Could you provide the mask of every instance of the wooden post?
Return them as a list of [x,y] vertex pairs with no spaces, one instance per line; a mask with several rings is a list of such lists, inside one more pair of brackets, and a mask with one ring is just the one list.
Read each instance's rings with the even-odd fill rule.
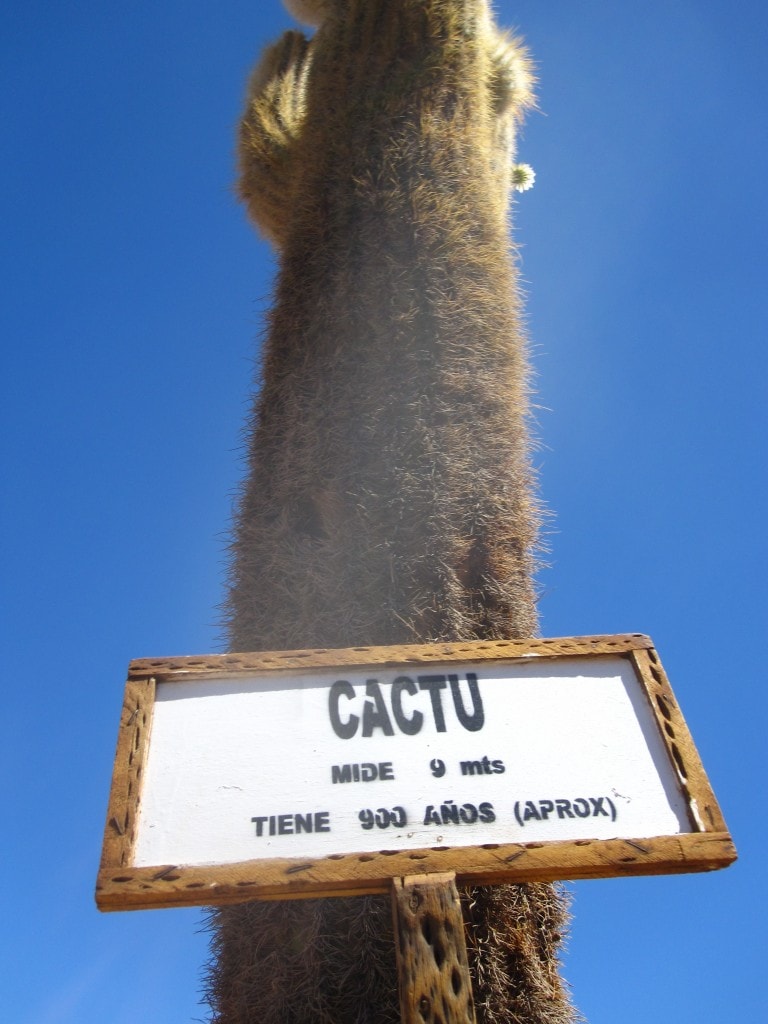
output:
[[475,1024],[476,1020],[469,972],[462,914],[454,872],[394,878],[392,882],[392,902],[402,1024]]

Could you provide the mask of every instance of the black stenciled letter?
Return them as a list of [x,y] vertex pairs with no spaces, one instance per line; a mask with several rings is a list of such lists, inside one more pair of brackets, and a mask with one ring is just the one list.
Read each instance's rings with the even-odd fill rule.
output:
[[423,722],[423,714],[416,709],[409,719],[404,713],[402,706],[402,693],[405,692],[414,696],[418,691],[416,684],[412,679],[406,676],[401,676],[394,680],[391,690],[391,698],[392,710],[397,726],[404,734],[415,735],[421,730]]
[[446,688],[446,675],[419,675],[418,680],[420,689],[429,691],[433,712],[435,727],[437,732],[445,732],[446,728],[440,691]]
[[356,733],[359,723],[359,716],[352,714],[346,721],[342,721],[339,714],[339,700],[342,696],[352,700],[356,695],[353,687],[348,681],[340,680],[332,685],[329,692],[329,711],[331,724],[335,732],[340,738],[347,739],[352,738]]
[[473,706],[473,714],[468,714],[465,709],[459,686],[458,676],[453,674],[448,675],[450,682],[454,705],[457,717],[462,726],[469,731],[478,731],[484,727],[484,711],[476,674],[468,671],[466,675]]
[[366,701],[363,708],[363,721],[362,736],[370,738],[374,729],[379,728],[383,731],[384,735],[391,736],[395,734],[383,699],[378,681],[374,679],[368,679],[366,686],[366,696],[371,699]]

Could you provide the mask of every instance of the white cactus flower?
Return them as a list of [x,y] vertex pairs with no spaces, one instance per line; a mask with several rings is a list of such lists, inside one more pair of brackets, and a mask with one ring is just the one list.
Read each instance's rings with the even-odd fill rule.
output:
[[512,185],[515,190],[519,192],[523,192],[533,187],[536,175],[534,170],[527,162],[514,165],[512,172]]

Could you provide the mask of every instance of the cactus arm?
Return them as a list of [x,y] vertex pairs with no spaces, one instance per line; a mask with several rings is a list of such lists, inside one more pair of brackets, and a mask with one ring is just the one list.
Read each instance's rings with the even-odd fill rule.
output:
[[250,79],[245,113],[240,124],[238,152],[239,164],[238,195],[245,205],[250,218],[261,232],[280,248],[284,239],[294,176],[294,159],[295,143],[301,131],[306,111],[306,83],[311,61],[309,41],[298,31],[289,31],[267,49]]

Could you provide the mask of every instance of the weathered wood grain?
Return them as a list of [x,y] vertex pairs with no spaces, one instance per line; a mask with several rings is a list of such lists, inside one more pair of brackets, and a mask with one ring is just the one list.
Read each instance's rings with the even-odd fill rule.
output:
[[137,681],[128,681],[125,689],[103,845],[101,870],[114,873],[115,868],[121,869],[130,864],[141,797],[141,788],[153,713],[156,687],[154,677]]
[[462,912],[454,873],[398,877],[392,880],[392,902],[402,1024],[472,1024],[476,1021],[468,963]]
[[390,666],[440,662],[445,663],[491,660],[508,660],[570,656],[618,655],[652,647],[650,638],[640,633],[583,637],[548,638],[518,641],[504,640],[388,646],[233,653],[229,654],[135,659],[129,665],[129,679],[139,679],[151,676],[164,683],[175,679],[216,677],[322,668],[386,667]]
[[672,690],[656,650],[651,647],[645,650],[634,650],[630,657],[647,694],[681,789],[686,799],[693,830],[705,832],[726,832],[727,827],[692,737]]
[[458,848],[447,847],[395,853],[388,851],[300,860],[276,859],[219,866],[190,867],[171,865],[143,868],[104,865],[100,871],[95,899],[101,910],[144,909],[161,906],[191,906],[236,903],[254,899],[266,900],[388,893],[393,878],[417,871],[427,873],[454,871],[459,884],[489,884],[700,872],[726,867],[736,859],[736,852],[729,833],[699,833],[636,839],[584,840]]

